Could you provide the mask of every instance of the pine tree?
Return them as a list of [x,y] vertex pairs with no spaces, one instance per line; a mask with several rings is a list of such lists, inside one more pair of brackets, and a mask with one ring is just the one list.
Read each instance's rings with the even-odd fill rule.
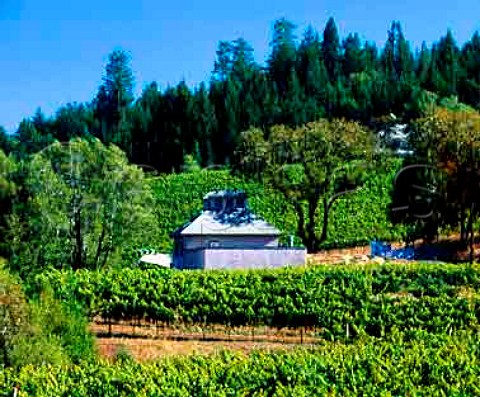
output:
[[338,78],[340,74],[341,68],[341,52],[340,41],[337,28],[333,17],[330,17],[327,23],[323,33],[323,39],[322,46],[323,56],[325,64],[330,80],[333,84]]
[[113,142],[119,145],[131,153],[131,140],[129,128],[126,117],[128,108],[134,99],[133,94],[133,75],[129,65],[130,63],[130,57],[124,50],[118,49],[110,53],[104,75],[102,84],[99,89],[96,100],[96,115],[100,122],[100,136],[104,142]]
[[214,157],[212,141],[216,131],[217,125],[215,111],[214,107],[209,97],[209,94],[204,83],[201,83],[197,91],[194,96],[194,109],[193,113],[194,133],[198,149],[197,160],[204,166],[208,166],[214,164]]
[[349,77],[353,74],[361,72],[366,69],[366,64],[364,51],[361,45],[359,35],[355,33],[356,34],[349,34],[343,42],[343,73],[345,77]]
[[422,87],[425,86],[426,81],[428,76],[428,72],[430,68],[431,64],[431,53],[427,46],[425,42],[422,42],[420,52],[417,57],[416,75],[419,83]]
[[295,32],[296,26],[291,22],[283,18],[275,21],[273,29],[273,39],[271,43],[271,54],[268,62],[270,74],[277,85],[280,96],[284,96],[287,89],[287,82],[290,77],[291,73],[295,66],[296,56],[296,37]]
[[457,86],[459,75],[459,51],[452,33],[449,29],[446,35],[440,39],[437,48],[437,64],[438,70],[441,75],[444,82],[444,87],[439,87],[442,95],[446,96],[457,95]]
[[297,75],[300,82],[304,89],[305,95],[304,101],[305,103],[304,109],[306,114],[305,116],[308,121],[314,120],[324,115],[324,109],[323,105],[326,99],[326,85],[328,82],[328,74],[323,59],[321,44],[318,34],[310,26],[306,31],[298,49],[297,62]]
[[13,140],[13,137],[8,134],[3,126],[0,126],[0,151],[3,151],[7,156],[13,149],[14,144]]
[[148,85],[143,91],[140,97],[131,111],[132,135],[132,148],[133,146],[132,160],[138,164],[143,164],[155,168],[159,167],[156,159],[161,151],[159,135],[161,127],[160,119],[162,115],[160,110],[161,102],[161,95],[159,92],[157,84],[155,82]]
[[256,68],[256,65],[254,59],[254,51],[251,45],[244,39],[241,37],[232,42],[232,63],[231,70],[234,78],[240,81],[249,78]]
[[233,68],[233,61],[234,43],[227,41],[223,40],[219,42],[216,53],[216,59],[214,65],[214,70],[212,74],[215,81],[225,81],[230,74]]
[[461,63],[463,72],[461,78],[461,85],[459,95],[461,100],[478,108],[480,105],[480,35],[477,30],[470,40],[463,46],[461,57]]
[[90,106],[84,104],[70,103],[58,109],[52,122],[52,128],[55,138],[63,142],[69,141],[72,137],[85,137],[89,135],[93,129],[93,114],[91,106]]
[[[52,134],[38,131],[35,124],[32,120],[25,119],[21,121],[19,126],[15,134],[16,139],[18,142],[18,153],[17,153],[19,157],[24,157],[28,155],[39,151],[44,149],[48,146],[53,143],[54,140]],[[38,123],[38,120],[35,121]]]
[[308,121],[306,117],[305,98],[305,93],[301,86],[295,70],[292,70],[289,78],[287,82],[287,90],[283,104],[283,109],[282,114],[283,120],[281,120],[281,124],[286,124],[292,126],[297,126],[305,123]]

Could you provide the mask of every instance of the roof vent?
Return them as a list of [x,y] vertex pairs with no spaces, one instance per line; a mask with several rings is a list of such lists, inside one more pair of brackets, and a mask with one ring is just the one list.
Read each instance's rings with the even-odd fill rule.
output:
[[239,209],[247,209],[247,196],[245,192],[237,190],[225,190],[221,191],[211,192],[204,196],[203,201],[203,211],[222,212],[226,212],[227,213],[235,211]]

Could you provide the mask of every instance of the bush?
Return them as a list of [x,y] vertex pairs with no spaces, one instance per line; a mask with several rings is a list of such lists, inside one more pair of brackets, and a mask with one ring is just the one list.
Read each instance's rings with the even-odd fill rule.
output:
[[45,292],[36,300],[30,302],[26,299],[19,280],[4,270],[0,268],[0,327],[7,332],[0,333],[0,364],[17,368],[26,364],[60,364],[77,363],[94,357],[94,345],[93,336],[89,333],[87,320],[83,315],[78,303],[72,304],[62,303],[54,299],[52,292]]

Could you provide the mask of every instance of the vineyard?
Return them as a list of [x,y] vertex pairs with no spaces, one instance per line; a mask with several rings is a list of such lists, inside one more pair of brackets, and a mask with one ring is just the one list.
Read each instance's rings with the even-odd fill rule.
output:
[[[82,304],[91,321],[101,319],[105,325],[92,324],[91,328],[96,334],[109,328],[113,335],[104,335],[97,340],[97,349],[113,349],[110,356],[95,356],[62,364],[26,365],[4,369],[0,374],[0,396],[179,396],[347,396],[370,395],[397,396],[470,396],[480,394],[480,304],[480,269],[479,265],[411,264],[386,263],[344,266],[332,265],[310,265],[300,268],[240,271],[177,271],[166,269],[117,268],[98,271],[49,270],[36,277],[36,281],[26,286],[29,294],[49,290],[63,301],[76,300]],[[151,354],[154,345],[172,354]],[[127,340],[114,334],[129,333]]]
[[130,269],[99,271],[53,271],[38,277],[38,286],[51,286],[60,299],[74,298],[83,303],[90,317],[101,317],[105,322],[142,321],[169,326],[183,324],[191,324],[206,327],[213,324],[229,327],[242,326],[266,326],[280,328],[315,328],[318,337],[327,340],[344,340],[368,335],[378,337],[386,336],[394,328],[442,333],[465,329],[478,330],[480,323],[479,287],[480,283],[480,268],[450,265],[412,264],[406,265],[391,264],[386,266],[368,265],[347,267],[329,266],[316,266],[256,271],[214,271],[210,272]]
[[103,362],[84,363],[80,366],[59,367],[55,366],[25,367],[18,373],[8,370],[0,372],[0,395],[7,397],[20,385],[18,396],[58,397],[63,396],[196,396],[278,396],[356,396],[360,395],[391,396],[471,396],[480,394],[480,342],[476,334],[466,332],[440,336],[419,332],[412,332],[405,334],[393,334],[381,341],[369,337],[349,345],[327,342],[321,347],[274,353],[253,352],[249,355],[227,352],[214,355],[171,358],[153,362],[140,364],[126,358],[114,364]]

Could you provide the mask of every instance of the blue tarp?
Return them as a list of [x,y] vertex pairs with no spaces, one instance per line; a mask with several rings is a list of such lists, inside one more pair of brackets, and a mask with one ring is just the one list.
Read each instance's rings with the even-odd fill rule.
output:
[[413,260],[415,256],[414,248],[410,247],[401,248],[397,249],[392,249],[391,244],[384,242],[375,240],[370,243],[370,251],[371,251],[370,255],[374,257],[378,256],[386,258],[398,259],[402,259]]

